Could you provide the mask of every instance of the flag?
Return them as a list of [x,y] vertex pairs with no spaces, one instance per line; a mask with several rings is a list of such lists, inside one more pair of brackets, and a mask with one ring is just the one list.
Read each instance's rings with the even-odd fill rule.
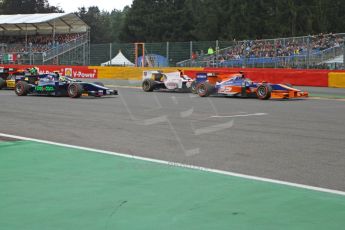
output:
[[15,62],[17,58],[17,55],[15,54],[4,54],[4,61],[7,62]]

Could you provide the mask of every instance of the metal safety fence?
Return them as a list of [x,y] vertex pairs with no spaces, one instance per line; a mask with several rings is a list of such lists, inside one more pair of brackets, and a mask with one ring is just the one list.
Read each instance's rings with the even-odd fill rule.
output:
[[[224,48],[231,44],[231,42],[205,41],[201,42],[175,42],[153,43],[145,43],[144,51],[146,56],[154,55],[160,57],[164,58],[166,65],[171,66],[176,66],[176,63],[190,58],[194,50],[202,53],[207,52],[208,47],[216,47],[217,45]],[[118,52],[121,51],[127,59],[134,63],[136,62],[135,57],[135,44],[131,43],[110,43],[106,44],[91,44],[90,53],[90,65],[100,65],[101,63],[105,63],[115,57]],[[162,66],[162,62],[156,62],[156,66]],[[139,55],[143,55],[142,53]]]

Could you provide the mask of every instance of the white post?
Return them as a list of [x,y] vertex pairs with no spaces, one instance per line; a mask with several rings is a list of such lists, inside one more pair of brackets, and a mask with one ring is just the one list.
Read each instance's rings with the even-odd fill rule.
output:
[[193,49],[193,43],[194,42],[190,41],[190,59],[192,59]]
[[112,57],[112,43],[110,43],[109,48],[109,61],[108,65],[112,64],[111,63]]
[[56,28],[54,27],[56,27],[55,23],[55,19],[54,18],[53,25],[53,39],[52,43],[55,44],[55,38]]
[[170,62],[169,59],[169,42],[167,42],[166,49],[166,57],[168,61],[168,66]]

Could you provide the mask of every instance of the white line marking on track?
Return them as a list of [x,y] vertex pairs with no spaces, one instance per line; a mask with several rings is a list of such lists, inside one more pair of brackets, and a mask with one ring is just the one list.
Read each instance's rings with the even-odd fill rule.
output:
[[310,96],[312,97],[310,97],[306,99],[313,100],[322,100],[335,101],[339,101],[344,102],[345,100],[345,98],[330,98],[316,97]]
[[143,157],[126,154],[90,148],[73,145],[65,144],[49,141],[31,138],[13,135],[8,134],[0,133],[0,136],[17,139],[36,142],[46,144],[76,149],[88,151],[98,153],[123,157],[133,159],[156,163],[161,164],[179,167],[193,169],[208,172],[230,176],[259,181],[294,187],[310,190],[340,195],[345,196],[345,192],[343,191],[336,190],[306,185],[283,181],[266,178],[248,175],[226,171],[214,169],[207,168],[198,166],[190,165],[174,162],[172,162]]
[[127,88],[136,89],[140,89],[143,87],[137,86],[133,86],[119,85],[107,85],[109,84],[105,85],[106,87],[121,88]]
[[219,115],[215,116],[211,116],[210,118],[227,118],[242,117],[257,116],[264,116],[269,114],[265,113],[254,113],[252,114],[247,114],[231,115],[227,115],[229,116],[225,115],[223,116]]

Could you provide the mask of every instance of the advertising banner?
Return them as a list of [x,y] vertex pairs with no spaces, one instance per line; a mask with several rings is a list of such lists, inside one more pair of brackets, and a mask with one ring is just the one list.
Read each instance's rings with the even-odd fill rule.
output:
[[98,78],[98,72],[96,68],[90,68],[86,66],[65,66],[45,65],[32,66],[30,65],[4,65],[1,67],[15,68],[19,70],[20,69],[25,69],[34,67],[38,67],[39,73],[44,74],[42,73],[60,72],[58,73],[64,76],[69,76],[75,78],[90,79],[94,79]]

